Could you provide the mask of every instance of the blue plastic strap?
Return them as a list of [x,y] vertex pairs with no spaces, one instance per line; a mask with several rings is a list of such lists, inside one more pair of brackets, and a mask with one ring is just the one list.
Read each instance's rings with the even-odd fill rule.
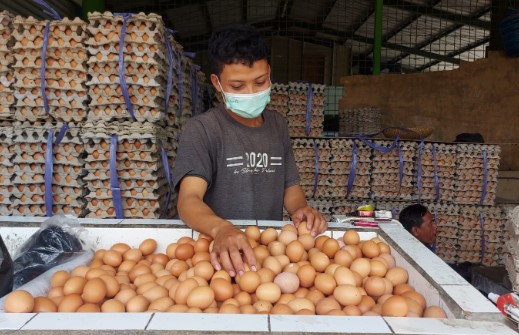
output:
[[433,155],[434,174],[435,188],[436,192],[435,196],[435,200],[436,202],[439,201],[440,195],[440,184],[437,166],[437,154],[435,146],[433,143],[431,143]]
[[184,51],[183,54],[184,55],[187,57],[191,58],[192,59],[196,57],[196,52],[192,52]]
[[192,112],[192,116],[194,116],[196,115],[196,111],[197,103],[196,105],[197,89],[196,91],[197,83],[197,78],[195,68],[194,70],[194,66],[191,70],[192,86],[191,94],[192,104],[192,108],[193,108]]
[[315,174],[314,181],[312,198],[316,196],[315,195],[317,191],[319,175],[319,161],[318,146],[316,143],[315,139],[313,140],[314,152]]
[[358,149],[355,141],[353,141],[352,152],[352,157],[350,169],[350,174],[348,178],[346,199],[347,198],[349,198],[356,177],[357,157],[358,153]]
[[183,81],[182,60],[182,55],[178,53],[177,58],[178,62],[177,73],[179,85],[179,95],[178,99],[179,107],[177,115],[179,119],[182,117],[183,94]]
[[483,188],[480,202],[480,206],[484,204],[487,193],[488,181],[488,159],[487,150],[483,148],[483,167],[484,171],[483,182]]
[[33,2],[40,5],[40,6],[44,8],[43,13],[44,13],[48,15],[55,20],[61,20],[62,18],[58,12],[44,0],[33,0]]
[[[434,218],[434,222],[437,227],[438,224],[438,213],[437,209],[435,209]],[[437,246],[437,241],[435,240],[434,244],[432,246],[432,251],[435,255],[436,254]]]
[[42,51],[41,57],[40,78],[40,87],[44,105],[45,112],[48,114],[50,109],[46,92],[46,84],[45,86],[46,81],[45,77],[46,67],[46,55],[48,43],[50,26],[50,22],[48,22],[45,27],[44,31],[44,35]]
[[361,141],[369,147],[374,150],[379,151],[384,153],[388,153],[394,149],[398,144],[400,139],[398,135],[389,147],[384,147],[386,146],[379,145],[369,140],[364,136],[360,135],[355,135],[355,139],[356,138]]
[[485,247],[486,249],[485,242],[485,234],[484,219],[483,212],[480,212],[480,218],[479,216],[480,221],[481,233],[481,261],[482,263],[485,256]]
[[116,160],[117,150],[118,136],[114,133],[111,138],[110,149],[110,182],[113,200],[116,216],[117,219],[124,219],[124,214],[122,204],[122,200],[121,191],[118,180]]
[[124,42],[127,26],[125,22],[135,14],[127,13],[115,13],[115,15],[123,16],[123,23],[121,29],[119,45],[119,75],[120,83],[124,99],[127,109],[131,116],[133,121],[136,121],[135,114],[134,116],[133,106],[129,95],[125,77],[124,54]]
[[397,219],[397,210],[394,206],[391,210],[392,216],[393,219]]
[[308,83],[307,97],[306,114],[306,124],[305,131],[307,138],[310,134],[311,130],[311,124],[312,108],[313,92],[313,88],[311,83]]
[[45,171],[44,175],[45,191],[45,200],[46,216],[50,217],[54,214],[52,213],[53,201],[52,184],[53,176],[53,151],[54,145],[59,145],[68,129],[68,125],[63,125],[63,126],[57,136],[55,141],[53,140],[54,136],[54,132],[51,128],[48,133],[45,160]]
[[163,167],[165,171],[166,178],[168,185],[168,191],[165,205],[161,215],[163,218],[165,214],[166,215],[171,199],[172,195],[172,184],[170,170],[168,158],[164,143],[161,142],[161,151]]
[[404,175],[404,163],[402,151],[399,141],[396,141],[397,145],[398,154],[399,158],[399,189],[398,194],[400,194]]
[[172,86],[173,80],[172,82],[173,76],[173,68],[174,56],[170,42],[169,37],[169,30],[165,30],[168,32],[165,35],[165,42],[167,54],[168,63],[169,65],[168,70],[167,85],[165,95],[165,111],[166,115],[168,114],[169,106],[169,100],[171,92]]
[[422,139],[419,146],[418,158],[417,175],[418,196],[418,201],[421,202],[422,190],[422,155],[424,148],[424,142]]

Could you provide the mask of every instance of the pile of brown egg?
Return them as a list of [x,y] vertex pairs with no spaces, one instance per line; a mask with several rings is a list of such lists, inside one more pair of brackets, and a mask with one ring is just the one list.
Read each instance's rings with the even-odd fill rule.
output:
[[152,239],[145,240],[135,249],[124,243],[114,244],[109,250],[99,249],[88,266],[78,266],[70,272],[58,271],[51,278],[51,288],[46,297],[33,297],[26,291],[14,291],[5,299],[5,312],[146,312],[229,313],[263,313],[274,314],[374,316],[417,317],[446,317],[445,312],[438,306],[426,306],[426,300],[408,284],[408,273],[404,268],[396,266],[389,246],[377,237],[362,242],[356,230],[347,230],[340,240],[323,235],[313,238],[304,223],[297,229],[292,225],[285,225],[280,232],[271,227],[261,231],[255,226],[248,226],[245,231],[256,256],[258,271],[252,271],[246,266],[246,272],[233,278],[224,270],[216,271],[210,263],[211,238],[201,235],[195,240],[190,237],[183,237],[167,246],[165,253],[156,253],[157,243]]

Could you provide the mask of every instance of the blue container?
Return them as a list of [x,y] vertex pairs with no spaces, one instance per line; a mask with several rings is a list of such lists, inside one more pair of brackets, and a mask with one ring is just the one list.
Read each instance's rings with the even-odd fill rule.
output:
[[519,57],[519,10],[515,9],[511,9],[507,11],[505,18],[501,21],[499,26],[503,43],[504,49],[507,55],[511,57]]

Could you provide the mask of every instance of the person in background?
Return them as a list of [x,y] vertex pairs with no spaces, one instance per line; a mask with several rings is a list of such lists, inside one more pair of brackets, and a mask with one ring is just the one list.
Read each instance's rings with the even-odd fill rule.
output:
[[256,30],[251,25],[233,25],[214,32],[209,42],[208,52],[211,68],[210,80],[216,91],[221,94],[224,103],[188,121],[181,135],[172,179],[178,194],[177,208],[180,218],[191,228],[212,237],[214,241],[211,257],[211,262],[216,270],[224,269],[232,276],[243,273],[245,260],[253,271],[257,268],[254,253],[245,234],[228,220],[283,220],[283,207],[290,215],[296,227],[303,222],[315,237],[327,229],[327,223],[318,211],[308,206],[300,181],[292,149],[286,121],[279,113],[265,109],[270,100],[271,82],[267,48]]
[[403,209],[399,215],[399,220],[405,229],[432,251],[435,245],[437,228],[433,215],[429,212],[428,208],[420,204],[413,204]]

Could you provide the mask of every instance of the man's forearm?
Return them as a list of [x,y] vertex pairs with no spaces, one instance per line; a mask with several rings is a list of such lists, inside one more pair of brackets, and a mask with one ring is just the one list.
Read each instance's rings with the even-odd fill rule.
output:
[[295,211],[299,209],[307,206],[307,203],[305,195],[300,185],[295,185],[290,187],[285,190],[284,199],[284,204],[285,208],[291,216]]

